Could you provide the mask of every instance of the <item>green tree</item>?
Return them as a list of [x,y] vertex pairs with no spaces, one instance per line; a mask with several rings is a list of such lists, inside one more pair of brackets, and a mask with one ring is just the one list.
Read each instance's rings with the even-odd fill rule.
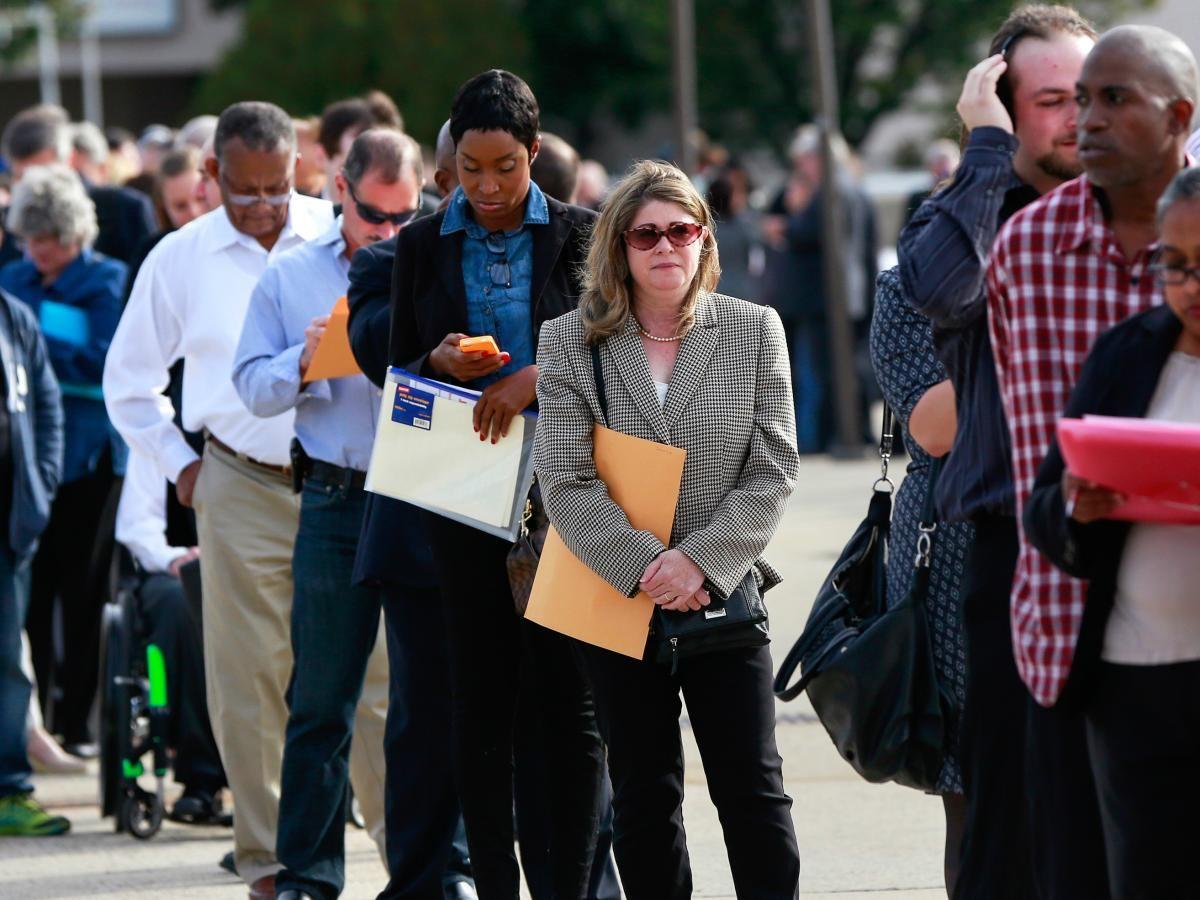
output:
[[[453,16],[436,0],[246,0],[243,36],[202,84],[194,102],[195,111],[218,111],[234,101],[252,98],[275,102],[296,115],[318,114],[327,103],[376,87],[395,98],[410,133],[430,144],[444,119],[455,89],[470,76],[488,67],[525,68],[527,42],[508,0],[454,0]],[[239,0],[216,0],[234,6]]]
[[[32,5],[29,0],[0,0],[0,65],[9,66],[20,60],[36,46],[37,38],[37,30],[18,23],[14,28],[5,14],[13,11],[24,12]],[[70,37],[82,12],[81,0],[46,0],[45,5],[50,8],[57,18],[59,36]]]
[[[297,111],[314,111],[329,100],[377,86],[394,95],[415,134],[427,141],[444,117],[454,89],[468,76],[492,65],[511,68],[530,80],[548,120],[584,151],[608,118],[635,127],[649,113],[669,111],[671,95],[669,3],[657,0],[403,0],[209,0],[216,6],[245,5],[247,34],[203,88],[199,103],[210,110],[239,97],[264,96]],[[901,106],[913,88],[926,77],[953,87],[976,60],[983,43],[1016,4],[1009,0],[833,0],[832,9],[843,130],[852,143],[860,142],[880,116]],[[734,147],[782,143],[796,124],[812,117],[804,8],[800,0],[696,0],[698,89],[701,125],[714,137]],[[1077,6],[1103,26],[1131,8],[1150,6],[1157,0],[1079,0]]]

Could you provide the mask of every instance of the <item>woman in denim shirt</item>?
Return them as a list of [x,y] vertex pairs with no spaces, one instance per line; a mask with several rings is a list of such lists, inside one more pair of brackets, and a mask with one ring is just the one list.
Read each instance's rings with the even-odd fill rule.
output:
[[[52,730],[62,735],[66,744],[87,753],[93,749],[87,721],[96,686],[99,619],[108,560],[103,551],[105,510],[115,477],[123,469],[124,449],[110,427],[100,387],[105,356],[120,315],[127,267],[90,250],[98,232],[95,209],[76,173],[60,165],[30,168],[15,188],[7,222],[9,230],[23,240],[26,258],[0,268],[0,286],[33,309],[45,338],[49,359],[62,389],[64,420],[64,466],[62,486],[51,510],[51,520],[34,561],[32,602],[27,623],[43,705],[47,707],[52,685],[59,703],[46,713]],[[55,666],[51,628],[55,597],[62,605],[64,664]]]

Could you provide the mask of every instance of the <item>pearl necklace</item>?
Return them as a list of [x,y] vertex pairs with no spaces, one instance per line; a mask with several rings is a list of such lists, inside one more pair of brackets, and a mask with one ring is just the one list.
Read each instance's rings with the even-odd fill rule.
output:
[[644,328],[636,316],[633,316],[636,325],[641,335],[652,341],[660,343],[668,343],[681,341],[683,336],[679,335],[668,337],[660,337],[652,334]]

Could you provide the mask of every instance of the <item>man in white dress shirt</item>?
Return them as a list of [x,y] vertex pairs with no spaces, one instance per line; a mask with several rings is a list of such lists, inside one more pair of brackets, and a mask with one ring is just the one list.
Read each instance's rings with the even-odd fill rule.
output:
[[[105,363],[104,392],[111,420],[132,447],[154,459],[161,474],[175,484],[179,501],[195,508],[200,542],[208,703],[215,736],[235,799],[235,861],[254,898],[273,897],[280,772],[287,709],[284,697],[292,667],[289,621],[292,592],[291,561],[300,504],[292,490],[288,448],[294,428],[291,411],[267,419],[251,415],[238,397],[231,380],[233,359],[250,295],[269,262],[291,248],[322,235],[334,221],[330,203],[294,194],[295,134],[289,115],[270,103],[244,102],[231,105],[220,117],[207,170],[220,188],[223,205],[164,238],[143,263]],[[184,359],[183,426],[208,435],[201,460],[172,421],[171,403],[162,396],[171,364]]]

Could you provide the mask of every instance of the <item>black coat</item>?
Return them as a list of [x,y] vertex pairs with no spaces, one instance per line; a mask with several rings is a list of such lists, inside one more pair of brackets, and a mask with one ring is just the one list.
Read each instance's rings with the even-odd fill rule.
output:
[[[439,231],[444,212],[417,220],[394,238],[361,248],[353,257],[348,295],[350,344],[358,364],[372,381],[382,387],[391,361],[427,375],[433,374],[425,367],[427,355],[449,332],[467,332],[465,289],[461,273],[462,233],[441,239]],[[372,493],[368,498],[354,574],[355,581],[398,585],[434,583],[427,541],[416,508]],[[552,220],[548,226],[533,226],[533,284],[541,287],[533,292],[535,348],[541,322],[573,309],[578,300],[576,273],[586,254],[587,236],[596,214],[576,207],[568,207],[547,197]],[[406,334],[392,328],[393,309],[405,310],[398,320],[410,323]],[[404,272],[395,261],[400,240]]]
[[[1102,520],[1084,525],[1067,518],[1061,484],[1065,463],[1055,439],[1042,463],[1023,515],[1028,540],[1066,574],[1089,581],[1081,631],[1064,699],[1068,704],[1085,692],[1100,659],[1107,620],[1113,605],[1122,555],[1131,523],[1115,520]],[[1160,306],[1130,318],[1101,336],[1090,351],[1063,417],[1076,419],[1088,414],[1130,417],[1145,417],[1163,369],[1180,336],[1182,325],[1168,306]]]
[[98,252],[126,263],[131,262],[144,242],[157,228],[152,202],[144,194],[129,188],[117,186],[97,185],[85,182],[86,191],[95,205],[99,232],[94,247]]

